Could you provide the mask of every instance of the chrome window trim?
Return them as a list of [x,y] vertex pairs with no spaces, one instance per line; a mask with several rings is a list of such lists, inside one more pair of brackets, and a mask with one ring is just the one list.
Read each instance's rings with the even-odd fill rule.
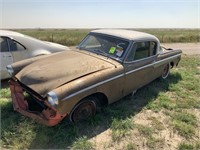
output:
[[136,63],[140,61],[146,60],[154,57],[158,55],[157,54],[155,55],[154,55],[144,58],[136,60],[130,61],[124,61],[124,63],[129,64]]
[[[181,56],[181,54],[178,54],[171,57],[167,58],[166,58],[162,60],[158,61],[152,63],[136,69],[130,71],[116,76],[114,77],[101,82],[97,83],[86,88],[72,94],[71,94],[68,96],[62,99],[62,101],[64,101],[81,93],[91,89],[98,86],[110,81],[111,81],[124,76],[125,75],[127,75],[134,72],[138,71],[147,67],[153,66],[155,68],[161,65],[174,58]],[[159,64],[160,63],[162,64]]]
[[80,49],[83,42],[85,42],[86,38],[87,40],[88,35],[92,35],[96,36],[94,35],[100,36],[98,35],[103,36],[107,36],[113,38],[120,39],[118,40],[123,40],[129,43],[128,44],[128,45],[125,51],[122,55],[122,56],[117,58],[116,56],[116,58],[112,57],[110,57],[114,60],[116,60],[121,63],[122,63],[125,58],[127,54],[127,53],[132,45],[132,41],[128,39],[116,36],[114,36],[107,34],[99,33],[92,32],[88,33],[82,41],[78,44],[77,48],[80,50],[82,49]]
[[[142,41],[142,40],[133,41],[130,47],[128,48],[130,48],[128,52],[124,58],[124,63],[132,63],[136,62],[150,58],[154,57],[159,54],[158,53],[159,46],[157,45],[159,45],[158,41],[154,40],[150,40],[149,39],[145,40]],[[139,42],[155,42],[157,46],[156,47],[156,54],[148,57],[136,60],[131,61],[127,61],[127,58],[131,51],[131,50],[136,42],[137,44]],[[134,56],[135,54],[135,49],[134,51]]]

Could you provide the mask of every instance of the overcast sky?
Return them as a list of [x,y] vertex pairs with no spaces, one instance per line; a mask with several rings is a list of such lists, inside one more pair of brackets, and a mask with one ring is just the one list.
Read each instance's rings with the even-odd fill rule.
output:
[[0,0],[0,28],[68,28],[200,28],[200,0]]

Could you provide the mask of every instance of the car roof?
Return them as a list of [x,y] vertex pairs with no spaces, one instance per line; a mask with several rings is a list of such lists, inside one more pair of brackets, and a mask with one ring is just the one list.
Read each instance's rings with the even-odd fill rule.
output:
[[97,30],[94,30],[89,33],[96,33],[109,35],[123,38],[131,40],[141,40],[150,39],[154,40],[159,41],[156,37],[150,34],[142,32],[130,30],[120,29],[101,29]]
[[22,34],[17,32],[6,30],[0,30],[0,36],[11,36],[12,38],[12,36],[16,37],[16,36],[20,37],[24,37],[25,35]]

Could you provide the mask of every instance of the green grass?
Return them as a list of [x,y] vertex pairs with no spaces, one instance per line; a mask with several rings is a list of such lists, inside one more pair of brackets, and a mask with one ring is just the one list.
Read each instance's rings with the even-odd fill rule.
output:
[[195,137],[196,133],[196,128],[198,128],[197,123],[198,122],[196,116],[192,114],[182,111],[178,112],[174,112],[173,114],[171,114],[172,121],[172,125],[174,129],[178,131],[180,135],[186,137],[186,138],[190,138]]
[[142,125],[137,124],[138,132],[139,130],[140,134],[141,134],[144,136],[148,138],[153,136],[151,135],[155,132],[154,129],[155,128],[149,127]]
[[132,142],[131,142],[127,144],[126,147],[127,150],[137,150],[137,149],[136,145]]
[[165,128],[162,122],[157,119],[158,118],[152,117],[150,118],[152,122],[151,123],[154,129],[160,131],[165,129]]
[[193,143],[183,142],[179,144],[178,149],[181,150],[199,150],[200,148],[200,142],[198,143]]
[[80,150],[89,150],[93,148],[93,147],[92,143],[88,141],[86,136],[84,136],[79,138],[73,143],[72,148],[72,149],[77,150],[77,149]]
[[[42,40],[59,43],[64,45],[71,46],[77,45],[89,31],[94,30],[92,29],[26,29],[21,29],[19,30],[15,30],[15,31],[34,37]],[[149,33],[155,35],[162,43],[181,42],[199,42],[200,37],[199,32],[199,30],[195,29],[133,29],[131,30],[135,30]]]
[[163,148],[164,146],[164,139],[154,138],[155,137],[151,137],[147,138],[147,143],[146,143],[149,148],[151,149],[155,149],[155,147],[158,147]]
[[157,147],[163,148],[164,143],[164,139],[160,138],[155,138],[153,134],[157,133],[156,132],[155,128],[154,127],[150,127],[142,125],[137,124],[136,126],[138,130],[141,135],[142,136],[146,138],[146,143],[145,143],[149,149],[155,149]]
[[128,118],[124,120],[122,119],[114,119],[112,122],[111,127],[112,133],[112,137],[113,141],[117,141],[126,136],[131,129],[133,128],[133,124],[131,119]]
[[27,29],[29,30],[15,30],[15,31],[31,36],[41,40],[53,42],[63,44],[61,45],[73,46],[77,45],[87,34],[90,30],[91,29],[31,29],[33,30]]
[[[134,148],[138,144],[136,140],[132,142],[132,135],[135,130],[139,130],[140,135],[136,135],[141,139],[145,138],[146,144],[149,150],[153,146],[158,149],[162,149],[164,140],[162,138],[154,137],[154,134],[158,136],[159,132],[163,130],[167,127],[174,134],[178,133],[183,140],[177,147],[179,149],[186,149],[187,147],[195,149],[200,149],[199,138],[198,132],[200,123],[195,112],[199,110],[200,106],[200,68],[200,56],[183,56],[179,66],[171,71],[171,75],[166,80],[158,79],[146,86],[138,90],[138,91],[133,98],[130,94],[121,100],[111,105],[105,107],[93,118],[88,121],[70,125],[66,119],[55,127],[49,127],[39,124],[28,118],[23,116],[18,113],[13,111],[9,89],[5,86],[0,90],[1,98],[0,96],[1,116],[1,139],[0,143],[2,148],[7,149],[65,149],[70,148],[79,149],[77,148],[87,149],[96,148],[94,143],[91,142],[90,139],[101,134],[108,129],[112,130],[109,137],[113,143],[109,143],[111,150],[117,143],[122,144],[123,141],[127,141],[123,148],[128,149]],[[135,115],[145,110],[150,110],[156,113],[161,112],[169,118],[169,122],[163,122],[158,118],[152,117],[150,118],[151,124],[147,126],[143,125],[139,127],[134,122]],[[188,143],[184,143],[184,141],[188,141]]]
[[10,98],[11,97],[10,93],[11,95],[10,90],[6,89],[1,89],[0,92],[0,98]]

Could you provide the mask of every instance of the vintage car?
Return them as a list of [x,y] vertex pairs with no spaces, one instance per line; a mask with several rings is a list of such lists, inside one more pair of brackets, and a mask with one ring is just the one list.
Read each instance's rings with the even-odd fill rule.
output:
[[42,58],[33,58],[7,66],[7,69],[12,78],[9,82],[14,109],[16,111],[46,125],[53,126],[57,124],[66,117],[71,121],[75,122],[87,119],[95,115],[98,107],[112,103],[133,92],[157,78],[162,77],[164,80],[169,75],[170,69],[178,64],[181,58],[181,50],[168,50],[161,47],[158,39],[152,35],[140,32],[128,30],[105,29],[91,31],[77,47],[77,49],[67,51],[62,53],[54,54]]
[[16,32],[5,30],[0,30],[0,57],[1,63],[0,67],[1,75],[1,79],[5,79],[10,77],[6,69],[6,66],[18,61],[26,59],[32,57],[49,54],[56,52],[64,51],[65,50],[69,50],[69,48],[65,46],[55,43],[48,42],[39,40],[22,34]]

